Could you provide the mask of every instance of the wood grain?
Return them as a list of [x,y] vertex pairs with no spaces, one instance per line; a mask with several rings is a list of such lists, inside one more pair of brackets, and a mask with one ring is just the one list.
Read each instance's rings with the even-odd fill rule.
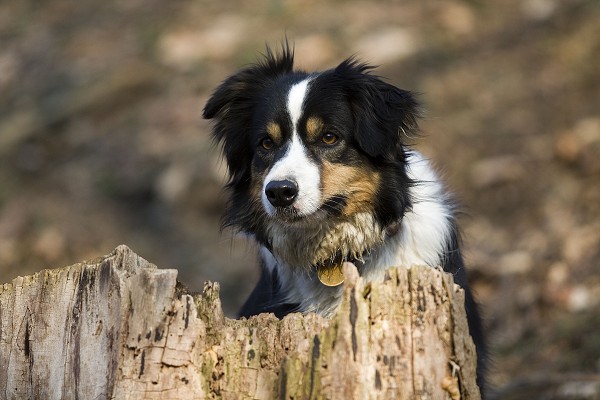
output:
[[158,269],[125,246],[119,246],[113,253],[98,259],[55,270],[45,270],[0,286],[0,375],[0,397],[8,399],[36,398],[55,399],[452,399],[480,399],[479,391],[475,383],[475,351],[467,329],[462,290],[453,284],[452,277],[436,269],[421,267],[391,269],[382,283],[365,283],[353,268],[345,268],[344,299],[337,315],[329,321],[314,314],[292,314],[280,321],[270,314],[239,320],[227,319],[221,310],[218,283],[207,282],[201,295],[192,295],[176,281],[177,271]]

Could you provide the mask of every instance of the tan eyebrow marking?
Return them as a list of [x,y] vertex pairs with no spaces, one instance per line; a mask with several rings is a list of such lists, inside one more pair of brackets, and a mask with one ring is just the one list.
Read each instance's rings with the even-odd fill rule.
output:
[[274,141],[279,143],[282,139],[282,133],[280,125],[273,121],[272,121],[267,124],[267,125],[266,129],[267,133],[271,138]]
[[324,123],[323,120],[317,117],[311,117],[307,119],[306,126],[307,139],[310,141],[316,141],[319,137],[324,127]]

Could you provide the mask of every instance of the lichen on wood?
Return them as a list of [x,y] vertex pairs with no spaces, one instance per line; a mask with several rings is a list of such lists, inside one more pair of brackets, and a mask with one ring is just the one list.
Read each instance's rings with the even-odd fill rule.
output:
[[365,283],[353,268],[347,268],[343,301],[335,318],[326,319],[314,314],[292,314],[280,320],[269,313],[238,321],[225,317],[221,309],[218,283],[207,282],[201,294],[191,295],[176,281],[177,271],[158,269],[125,246],[119,246],[114,252],[102,258],[54,270],[46,270],[0,286],[0,377],[0,397],[10,399],[32,398],[199,399],[476,399],[480,397],[475,381],[475,350],[468,333],[461,289],[454,285],[452,277],[436,269],[421,267],[390,269],[383,283]]

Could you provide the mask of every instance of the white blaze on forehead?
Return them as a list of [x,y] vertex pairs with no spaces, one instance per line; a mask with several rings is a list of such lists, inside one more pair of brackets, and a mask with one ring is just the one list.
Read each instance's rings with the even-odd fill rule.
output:
[[300,215],[308,215],[314,212],[319,208],[321,200],[320,181],[320,172],[318,166],[307,156],[307,151],[297,131],[297,124],[303,112],[303,105],[310,82],[310,77],[292,86],[288,94],[287,109],[293,128],[292,136],[286,152],[273,166],[263,182],[262,201],[264,207],[268,214],[274,215],[276,210],[266,197],[265,190],[268,183],[273,181],[288,180],[296,182],[299,190],[296,200],[292,205]]
[[302,108],[311,78],[306,79],[293,85],[290,90],[288,94],[287,105],[288,113],[294,130],[294,134],[296,133],[296,129],[297,123],[302,113]]

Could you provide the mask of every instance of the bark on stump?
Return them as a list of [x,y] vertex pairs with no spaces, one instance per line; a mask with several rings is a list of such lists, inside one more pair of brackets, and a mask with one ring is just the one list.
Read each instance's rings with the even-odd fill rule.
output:
[[202,294],[192,295],[176,282],[177,271],[158,269],[125,246],[120,246],[112,253],[102,258],[54,270],[45,270],[0,286],[0,397],[8,399],[40,398],[125,399],[419,399],[477,399],[481,397],[475,383],[476,355],[467,329],[463,293],[450,276],[436,269],[416,266],[390,270],[384,283],[364,283],[353,269],[346,270],[345,294],[339,312],[330,320],[311,314],[294,314],[278,321],[271,313],[245,320],[235,320],[224,317],[220,304],[218,283],[206,283]]

